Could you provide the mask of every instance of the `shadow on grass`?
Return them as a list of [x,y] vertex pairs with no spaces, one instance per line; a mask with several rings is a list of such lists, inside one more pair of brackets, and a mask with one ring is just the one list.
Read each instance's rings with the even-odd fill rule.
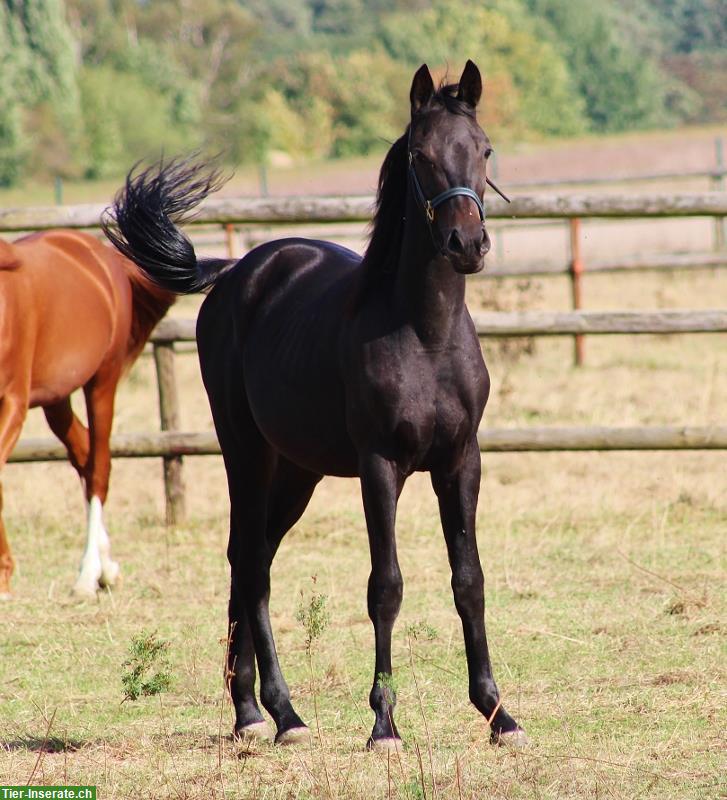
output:
[[14,739],[10,741],[0,741],[0,750],[4,750],[8,752],[21,751],[53,753],[70,752],[76,752],[82,749],[87,743],[80,740],[72,739],[66,739],[55,736],[46,737],[28,736]]

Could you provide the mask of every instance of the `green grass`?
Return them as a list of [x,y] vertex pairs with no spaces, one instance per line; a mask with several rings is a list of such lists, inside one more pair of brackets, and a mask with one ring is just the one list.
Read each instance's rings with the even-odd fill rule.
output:
[[[99,797],[138,797],[142,789],[152,797],[435,797],[469,798],[656,797],[702,798],[717,794],[719,739],[726,718],[718,694],[724,675],[723,541],[725,508],[677,499],[634,516],[607,506],[571,513],[552,505],[514,513],[512,508],[480,509],[480,544],[487,575],[488,629],[496,674],[507,706],[528,730],[533,746],[519,754],[489,746],[484,722],[468,702],[463,645],[448,586],[446,557],[425,480],[417,478],[402,503],[398,545],[405,578],[405,602],[393,639],[398,723],[407,745],[403,755],[389,759],[363,750],[373,720],[366,701],[373,675],[373,636],[366,612],[367,546],[354,486],[329,488],[284,544],[273,570],[273,621],[282,662],[298,710],[315,730],[314,693],[321,733],[308,748],[282,749],[264,745],[240,754],[229,737],[233,715],[222,690],[227,582],[222,518],[198,518],[173,534],[132,516],[112,531],[116,555],[124,565],[125,585],[94,603],[78,604],[69,598],[69,535],[59,519],[50,512],[8,520],[22,570],[16,582],[17,599],[3,608],[0,708],[0,784],[25,783],[38,762],[34,782],[99,785]],[[131,638],[151,628],[166,642],[173,685],[166,693],[125,703],[121,677]],[[331,620],[311,645],[312,680],[309,672],[306,627],[296,620],[315,575],[314,597],[324,595]],[[498,482],[485,480],[483,501],[491,501]]]

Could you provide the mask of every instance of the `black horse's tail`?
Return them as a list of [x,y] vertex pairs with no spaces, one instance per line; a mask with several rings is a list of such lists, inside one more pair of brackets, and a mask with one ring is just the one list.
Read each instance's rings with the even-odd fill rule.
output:
[[125,186],[117,195],[111,207],[104,212],[102,226],[106,235],[118,250],[138,265],[159,286],[177,293],[184,294],[199,292],[209,287],[237,261],[220,259],[198,259],[191,241],[177,226],[188,218],[190,212],[211,193],[220,188],[227,180],[218,169],[205,166],[192,157],[187,159],[179,158],[156,164],[135,175],[135,167],[127,176]]

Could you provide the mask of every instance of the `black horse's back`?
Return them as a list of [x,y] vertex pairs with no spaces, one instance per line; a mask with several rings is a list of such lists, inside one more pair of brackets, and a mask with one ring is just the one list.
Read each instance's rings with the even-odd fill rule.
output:
[[[202,305],[197,324],[197,336],[204,381],[210,398],[231,391],[244,394],[244,401],[266,440],[286,457],[314,472],[347,476],[357,475],[357,457],[346,427],[344,387],[341,372],[341,334],[356,292],[361,258],[356,253],[333,243],[291,237],[264,244],[251,251],[217,282]],[[236,373],[243,386],[236,390],[220,365],[221,354],[232,345],[236,349]]]

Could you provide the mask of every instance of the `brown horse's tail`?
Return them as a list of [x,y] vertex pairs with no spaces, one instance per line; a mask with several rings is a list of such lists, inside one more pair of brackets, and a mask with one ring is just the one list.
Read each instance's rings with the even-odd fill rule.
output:
[[14,269],[20,265],[20,258],[15,247],[10,243],[0,239],[0,270],[5,269]]
[[210,194],[222,186],[225,181],[220,172],[189,159],[174,159],[166,163],[162,161],[138,174],[132,170],[127,177],[125,187],[118,194],[111,208],[106,210],[102,224],[105,233],[118,250],[137,264],[155,284],[175,293],[184,294],[198,292],[208,288],[237,262],[233,260],[215,259],[198,259],[189,239],[178,227],[192,210]]

